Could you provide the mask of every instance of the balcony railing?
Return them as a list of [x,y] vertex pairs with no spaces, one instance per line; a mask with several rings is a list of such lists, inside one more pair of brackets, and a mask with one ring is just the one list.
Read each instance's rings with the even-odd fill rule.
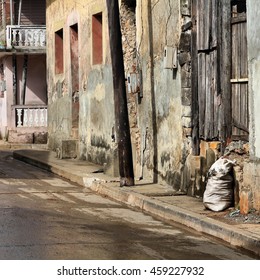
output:
[[9,49],[15,48],[16,49],[45,49],[46,47],[46,26],[26,26],[12,25],[8,25],[6,28],[6,48]]
[[22,128],[26,128],[47,127],[47,106],[43,106],[37,105],[33,106],[25,105],[16,105],[18,106],[14,106],[15,110],[15,115],[16,127]]

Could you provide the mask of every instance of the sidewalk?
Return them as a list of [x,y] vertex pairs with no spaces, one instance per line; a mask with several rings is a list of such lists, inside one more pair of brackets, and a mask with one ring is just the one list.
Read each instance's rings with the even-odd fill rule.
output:
[[[102,195],[125,204],[131,207],[134,207],[161,219],[168,223],[175,222],[180,224],[225,241],[232,245],[246,249],[260,257],[260,222],[252,223],[248,220],[241,221],[235,221],[235,219],[230,219],[223,217],[231,211],[217,213],[205,210],[201,199],[199,199],[176,193],[171,187],[163,186],[157,184],[145,183],[141,181],[137,182],[134,187],[126,187],[120,188],[118,178],[113,178],[99,172],[100,166],[95,165],[85,161],[81,161],[73,159],[57,159],[55,153],[47,150],[34,148],[36,146],[30,146],[29,149],[18,150],[14,150],[14,158],[28,163],[56,174],[77,183],[94,191]],[[0,142],[0,151],[2,146]]]

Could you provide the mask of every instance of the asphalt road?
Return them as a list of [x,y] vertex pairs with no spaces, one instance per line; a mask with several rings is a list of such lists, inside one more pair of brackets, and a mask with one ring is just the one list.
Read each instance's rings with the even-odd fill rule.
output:
[[128,208],[118,203],[98,195],[76,184],[67,181],[52,174],[13,159],[11,152],[0,151],[0,260],[27,260],[36,259],[53,260],[57,259],[102,260],[124,260],[128,259],[135,260],[161,260],[165,259],[180,260],[184,259],[195,260],[204,260],[224,259],[233,260],[240,259],[245,260],[255,258],[247,253],[195,232],[190,231],[177,225],[168,225],[145,214]]

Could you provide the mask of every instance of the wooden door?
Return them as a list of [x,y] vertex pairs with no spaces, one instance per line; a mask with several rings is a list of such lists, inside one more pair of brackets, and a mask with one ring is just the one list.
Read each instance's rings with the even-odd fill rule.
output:
[[197,51],[197,75],[198,81],[197,86],[199,113],[199,138],[202,139],[209,140],[218,139],[219,133],[219,109],[220,93],[218,79],[218,58],[219,54],[218,52],[219,48],[218,27],[218,0],[210,0],[206,1],[202,0],[193,1],[193,5],[196,1],[197,33],[196,47]]
[[230,140],[248,140],[249,129],[248,94],[247,32],[246,19],[246,0],[224,0],[220,1],[216,0],[193,0],[193,31],[194,36],[192,49],[193,65],[193,100],[196,100],[198,106],[193,108],[193,118],[198,119],[197,123],[193,123],[198,132],[195,136],[199,139],[203,139],[208,141],[217,140],[227,144]]
[[249,127],[248,99],[248,77],[247,34],[246,11],[246,0],[237,0],[231,2],[232,14],[231,20],[232,40],[232,68],[231,83],[232,105],[232,140],[248,140]]

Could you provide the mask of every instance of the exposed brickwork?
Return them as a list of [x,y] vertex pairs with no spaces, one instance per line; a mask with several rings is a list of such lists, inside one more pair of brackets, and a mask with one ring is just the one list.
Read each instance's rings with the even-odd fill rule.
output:
[[[182,90],[181,94],[182,104],[184,107],[183,111],[188,112],[186,111],[191,111],[191,55],[190,51],[191,47],[191,30],[192,26],[191,19],[190,14],[191,16],[191,4],[190,0],[182,0],[181,3],[182,26],[182,30],[178,47],[179,51],[179,63],[181,67],[181,84]],[[182,118],[182,123],[184,136],[189,137],[191,136],[190,130],[188,130],[192,125],[191,118],[191,114],[188,115],[183,113]],[[189,107],[189,109],[186,108]]]
[[[120,9],[121,30],[122,34],[122,39],[124,59],[124,66],[126,75],[132,73],[137,73],[138,64],[137,61],[136,38],[136,18],[135,9],[134,5],[129,6],[127,1],[122,1]],[[136,94],[139,92],[134,92],[132,93],[127,93],[128,101],[129,121],[130,125],[132,145],[133,151],[133,157],[135,161],[134,167],[141,164],[140,138],[140,130],[137,123],[137,98]]]
[[244,215],[248,214],[252,206],[252,192],[251,194],[250,190],[242,190],[240,194],[240,213]]

